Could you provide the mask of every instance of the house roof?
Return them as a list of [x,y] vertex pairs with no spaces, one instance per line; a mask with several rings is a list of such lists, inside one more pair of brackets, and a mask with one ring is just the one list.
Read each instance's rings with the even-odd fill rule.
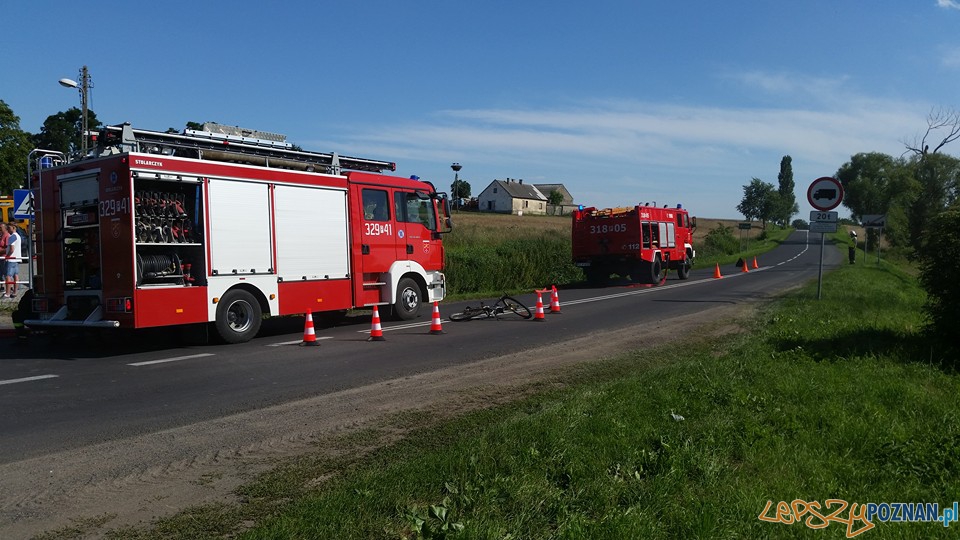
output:
[[535,186],[531,184],[524,184],[521,182],[494,180],[487,189],[495,185],[505,190],[511,197],[519,199],[529,199],[546,201],[547,197]]
[[563,184],[535,184],[535,187],[549,198],[549,194],[556,190],[560,192],[563,196],[562,204],[572,204],[573,200],[572,194],[567,190]]

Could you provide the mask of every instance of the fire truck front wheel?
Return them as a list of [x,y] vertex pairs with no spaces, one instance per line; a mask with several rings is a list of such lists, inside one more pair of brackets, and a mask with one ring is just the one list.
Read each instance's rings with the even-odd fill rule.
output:
[[418,316],[422,303],[422,291],[416,281],[410,278],[403,278],[398,281],[397,295],[393,309],[394,316],[401,320],[412,320]]
[[232,344],[246,342],[253,338],[260,329],[262,317],[262,311],[259,303],[251,293],[243,290],[231,290],[224,294],[218,304],[215,325],[219,337],[226,343]]
[[682,280],[688,279],[692,264],[691,263],[690,259],[685,257],[683,261],[680,262],[677,268],[678,278]]

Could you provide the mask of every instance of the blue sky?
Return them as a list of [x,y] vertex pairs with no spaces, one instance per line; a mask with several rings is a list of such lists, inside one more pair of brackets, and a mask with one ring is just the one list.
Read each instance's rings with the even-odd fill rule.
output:
[[105,124],[128,122],[142,129],[182,128],[187,121],[211,121],[281,133],[305,149],[396,161],[400,176],[416,174],[448,190],[454,176],[449,164],[459,162],[476,195],[495,178],[566,184],[577,203],[602,207],[653,201],[670,205],[680,202],[701,217],[736,218],[743,187],[753,176],[776,185],[781,157],[791,155],[801,219],[810,217],[805,188],[816,178],[831,175],[856,152],[877,151],[899,156],[907,142],[922,134],[932,108],[960,108],[960,0],[698,1],[677,2],[609,1],[489,1],[211,2],[61,2],[13,0],[3,8],[6,30],[0,39],[0,96],[21,119],[21,128],[36,133],[47,116],[79,104],[79,93],[56,85],[60,77],[77,79],[80,66],[88,65],[92,76],[91,107]]

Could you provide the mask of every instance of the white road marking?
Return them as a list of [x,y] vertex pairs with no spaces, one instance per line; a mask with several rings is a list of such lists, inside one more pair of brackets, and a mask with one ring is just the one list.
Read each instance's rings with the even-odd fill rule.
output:
[[13,384],[18,383],[27,382],[60,377],[57,375],[40,375],[42,376],[37,376],[15,379],[4,380],[0,380],[0,385]]
[[211,356],[215,355],[212,353],[203,353],[199,354],[163,359],[133,363],[127,365],[138,367],[157,364],[180,361],[185,360],[204,357]]
[[[282,346],[293,345],[303,343],[303,340],[298,340],[294,341],[290,341],[270,344],[265,346],[272,347],[278,347]],[[316,337],[316,341],[324,340],[333,339],[333,336],[325,336],[321,337]]]
[[[592,302],[612,299],[622,297],[653,293],[652,292],[716,281],[716,278],[707,278],[693,281],[685,281],[668,285],[653,286],[641,289],[635,289],[619,293],[583,299],[564,302],[564,305],[572,305]],[[431,325],[431,322],[417,322],[387,327],[382,325],[382,331],[387,332],[393,330],[413,328],[427,326]],[[793,261],[805,253],[809,248],[808,242],[801,251],[791,258],[775,265],[778,266]],[[725,276],[721,279],[728,279],[742,276],[749,273],[741,272]],[[768,270],[774,266],[763,266],[756,269],[749,270],[753,272]],[[357,331],[360,333],[365,333],[369,334],[371,329]],[[443,322],[449,322],[447,319]]]

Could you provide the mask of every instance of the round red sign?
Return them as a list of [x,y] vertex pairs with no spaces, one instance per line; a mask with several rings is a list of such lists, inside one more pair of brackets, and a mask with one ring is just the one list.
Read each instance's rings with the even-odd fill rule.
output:
[[822,177],[815,180],[810,186],[807,193],[808,201],[813,208],[820,211],[828,211],[833,209],[840,205],[844,194],[842,185],[837,179],[830,177]]

